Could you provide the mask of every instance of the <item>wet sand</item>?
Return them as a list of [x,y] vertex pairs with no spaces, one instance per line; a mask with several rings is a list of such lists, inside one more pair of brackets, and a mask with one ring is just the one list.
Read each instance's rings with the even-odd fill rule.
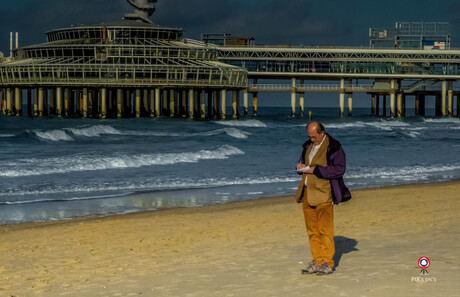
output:
[[[0,226],[0,296],[251,296],[460,296],[460,180],[451,182],[400,186],[352,191],[353,199],[335,207],[336,270],[331,276],[301,275],[301,271],[311,259],[301,206],[295,203],[293,196],[275,197],[203,207],[174,209],[104,217],[45,223],[33,223]],[[417,261],[422,256],[430,257],[429,275],[421,276]]]

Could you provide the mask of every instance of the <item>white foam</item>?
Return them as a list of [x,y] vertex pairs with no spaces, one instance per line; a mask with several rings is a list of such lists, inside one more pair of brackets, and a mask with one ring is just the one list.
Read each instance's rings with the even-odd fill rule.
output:
[[0,134],[0,138],[4,138],[13,137],[16,135],[12,134]]
[[418,177],[423,178],[428,174],[433,173],[439,173],[452,171],[456,170],[460,170],[460,164],[454,164],[452,165],[442,165],[420,166],[407,166],[400,168],[387,168],[369,169],[362,172],[347,174],[346,175],[347,178],[373,178],[394,179],[398,179],[402,177],[407,178],[411,178],[411,180],[417,180],[412,178]]
[[51,141],[73,141],[75,140],[64,131],[62,130],[54,130],[44,131],[32,130],[31,132],[37,136],[40,140]]
[[423,118],[423,121],[429,123],[449,123],[460,124],[460,118],[450,117],[446,117],[448,118]]
[[80,136],[91,137],[99,137],[104,134],[113,135],[119,135],[123,133],[120,131],[110,126],[106,125],[96,125],[94,126],[87,127],[81,128],[67,128],[64,130],[70,131],[72,134]]
[[222,121],[215,121],[214,123],[221,125],[229,126],[244,127],[252,127],[263,128],[267,128],[267,125],[264,123],[258,120],[252,120],[254,119],[250,120],[242,120]]
[[403,132],[403,134],[408,136],[412,138],[417,138],[420,134],[419,132],[413,131],[409,131],[407,132]]
[[[350,123],[346,123],[330,124],[326,124],[324,125],[326,129],[333,129],[352,128],[361,128],[366,127],[366,124],[362,122],[358,121],[359,122]],[[305,126],[304,124],[303,126]]]
[[[60,194],[79,193],[91,193],[117,191],[115,192],[125,191],[123,194],[111,194],[100,195],[94,194],[90,196],[65,198],[60,200],[74,200],[97,199],[111,197],[123,196],[136,191],[159,190],[176,190],[196,188],[213,188],[236,185],[247,185],[264,184],[298,182],[300,177],[281,176],[273,177],[266,176],[256,178],[252,177],[240,178],[223,178],[219,179],[211,178],[204,179],[184,178],[179,178],[172,180],[166,180],[152,179],[136,182],[118,182],[103,184],[89,184],[84,186],[80,185],[70,186],[63,186],[57,185],[53,187],[47,188],[28,190],[30,189],[20,189],[16,188],[6,189],[0,193],[0,197],[5,196],[19,196]],[[3,204],[19,204],[43,202],[56,201],[55,199],[45,198],[44,199],[22,200],[3,202]],[[228,192],[215,192],[219,195],[232,195]],[[262,192],[252,192],[247,195],[256,195],[263,194]]]
[[140,136],[168,137],[182,137],[180,138],[188,137],[186,138],[195,137],[204,137],[213,136],[221,134],[226,134],[231,137],[242,139],[248,138],[251,133],[234,128],[223,128],[209,131],[192,133],[175,133],[167,132],[145,131],[130,131],[126,130],[121,132],[123,135]]
[[[20,160],[15,164],[7,164],[13,169],[4,168],[0,174],[0,176],[9,177],[30,176],[50,174],[59,174],[72,172],[116,169],[137,168],[147,166],[197,162],[201,160],[216,159],[226,159],[230,156],[235,155],[241,155],[245,153],[238,148],[228,145],[223,145],[214,150],[201,150],[197,152],[187,152],[172,154],[145,154],[104,156],[84,154],[62,157],[39,159]],[[34,167],[29,165],[34,163]],[[17,169],[21,167],[25,169]]]

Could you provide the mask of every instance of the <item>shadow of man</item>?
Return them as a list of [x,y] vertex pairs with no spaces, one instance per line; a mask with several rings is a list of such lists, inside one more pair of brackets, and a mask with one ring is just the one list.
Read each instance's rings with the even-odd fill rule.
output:
[[354,251],[358,251],[357,247],[356,246],[358,242],[354,239],[349,238],[341,236],[334,236],[335,248],[335,254],[333,258],[333,260],[335,264],[335,268],[339,266],[340,261],[343,255]]

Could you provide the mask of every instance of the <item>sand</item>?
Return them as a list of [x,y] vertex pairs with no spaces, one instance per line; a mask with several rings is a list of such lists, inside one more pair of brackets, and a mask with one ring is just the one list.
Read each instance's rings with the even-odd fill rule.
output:
[[[257,200],[202,207],[175,209],[114,216],[47,223],[36,223],[0,226],[0,296],[281,296],[460,296],[460,181],[411,185],[352,191],[353,199],[335,207],[336,270],[331,276],[301,275],[301,271],[311,259],[301,207],[292,196],[264,198]],[[421,276],[417,262],[422,255],[430,258],[429,275]]]

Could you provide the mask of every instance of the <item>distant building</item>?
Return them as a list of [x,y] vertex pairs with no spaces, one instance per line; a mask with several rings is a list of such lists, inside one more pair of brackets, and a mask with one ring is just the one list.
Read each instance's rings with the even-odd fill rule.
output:
[[220,46],[235,47],[245,47],[252,46],[253,44],[254,38],[250,37],[243,37],[231,36],[231,34],[214,34],[210,33],[212,34],[202,34],[201,36],[201,40],[202,42],[216,45]]
[[395,22],[395,27],[386,29],[376,28],[369,28],[369,33],[370,47],[374,48],[376,42],[383,43],[387,47],[393,47],[399,49],[424,49],[428,50],[435,49],[439,50],[450,49],[450,42],[451,36],[449,23],[445,22]]

